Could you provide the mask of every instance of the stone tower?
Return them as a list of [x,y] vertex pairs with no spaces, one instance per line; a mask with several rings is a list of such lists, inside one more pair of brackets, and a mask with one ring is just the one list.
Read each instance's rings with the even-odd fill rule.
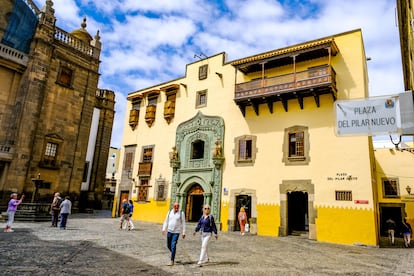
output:
[[69,33],[57,27],[52,0],[46,0],[43,8],[39,10],[32,1],[18,0],[14,1],[0,0],[2,8],[0,19],[0,125],[5,131],[0,133],[0,191],[3,205],[10,192],[23,192],[35,202],[48,201],[54,192],[71,196],[80,209],[89,208],[100,208],[114,115],[114,92],[98,88],[101,45],[99,31],[93,38],[86,30],[86,17],[83,21],[80,28]]

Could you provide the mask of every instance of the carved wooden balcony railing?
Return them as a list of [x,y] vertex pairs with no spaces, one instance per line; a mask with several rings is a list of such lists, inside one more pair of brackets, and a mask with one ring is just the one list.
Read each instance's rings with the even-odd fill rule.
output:
[[138,172],[138,176],[141,177],[146,177],[151,176],[152,168],[152,162],[140,162],[139,165]]
[[133,131],[138,124],[139,118],[139,116],[140,110],[136,109],[131,109],[130,111],[129,120],[129,124],[132,129]]
[[145,121],[150,128],[155,120],[156,110],[156,106],[154,105],[148,105],[146,108]]
[[288,106],[287,101],[293,99],[297,99],[302,110],[303,108],[303,97],[314,97],[317,106],[319,107],[319,96],[323,94],[331,94],[335,102],[336,98],[336,74],[333,68],[328,65],[324,65],[307,70],[285,75],[253,80],[245,83],[236,84],[234,100],[245,116],[245,106],[252,106],[258,116],[259,104],[266,103],[271,113],[273,113],[273,102],[281,101],[285,110],[288,111]]

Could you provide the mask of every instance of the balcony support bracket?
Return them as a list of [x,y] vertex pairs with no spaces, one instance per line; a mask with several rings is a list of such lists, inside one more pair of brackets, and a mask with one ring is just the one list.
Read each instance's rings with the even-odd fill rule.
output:
[[253,102],[252,105],[253,108],[257,116],[259,115],[259,104],[257,102]]
[[267,105],[270,113],[273,114],[273,102],[271,101],[267,101]]
[[335,90],[331,88],[331,93],[334,103],[336,100],[336,91]]
[[282,99],[282,104],[284,108],[285,112],[288,112],[288,103],[287,99],[283,98]]
[[299,104],[301,109],[303,110],[303,97],[301,96],[299,96],[297,97],[298,101]]
[[245,116],[245,109],[246,109],[245,105],[241,104],[238,104],[238,106],[243,116],[244,118]]
[[314,95],[315,102],[317,107],[319,108],[320,106],[320,99],[318,94],[314,94],[313,97]]

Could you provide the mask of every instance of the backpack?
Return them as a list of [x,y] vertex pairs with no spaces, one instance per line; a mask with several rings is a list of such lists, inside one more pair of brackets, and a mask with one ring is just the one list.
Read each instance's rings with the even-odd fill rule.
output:
[[55,204],[52,208],[54,210],[60,210],[60,206],[63,201],[63,199],[59,198],[58,198]]
[[129,214],[130,212],[130,207],[129,203],[126,203],[124,207],[124,208],[123,214]]

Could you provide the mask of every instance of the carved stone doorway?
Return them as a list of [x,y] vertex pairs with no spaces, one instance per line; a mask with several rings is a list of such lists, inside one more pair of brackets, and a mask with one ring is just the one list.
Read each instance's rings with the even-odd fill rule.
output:
[[[317,236],[315,222],[316,211],[313,205],[314,201],[314,185],[310,179],[299,179],[297,180],[283,180],[279,186],[280,192],[280,217],[279,236],[286,236],[292,233],[292,230],[296,230],[295,228],[302,229],[308,233],[308,239],[316,240]],[[297,216],[297,222],[294,221]],[[299,204],[299,207],[295,206]]]
[[[205,116],[199,111],[194,117],[182,123],[177,127],[176,134],[176,141],[173,147],[176,153],[171,152],[170,165],[173,169],[171,191],[171,208],[174,201],[178,201],[185,209],[187,217],[190,221],[198,221],[201,215],[202,205],[208,203],[211,207],[211,213],[214,217],[218,227],[221,227],[220,209],[221,205],[222,179],[222,167],[224,160],[224,121],[221,117],[213,116]],[[194,192],[197,190],[193,185],[199,185],[198,193]]]
[[202,214],[202,209],[204,202],[203,190],[201,186],[198,184],[194,184],[189,190],[187,194],[186,201],[186,220],[189,222],[197,222],[201,216]]

